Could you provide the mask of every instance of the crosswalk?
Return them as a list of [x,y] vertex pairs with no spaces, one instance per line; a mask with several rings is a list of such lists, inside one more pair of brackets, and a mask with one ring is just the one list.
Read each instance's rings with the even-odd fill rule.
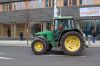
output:
[[1,54],[7,54],[5,53],[0,53]]

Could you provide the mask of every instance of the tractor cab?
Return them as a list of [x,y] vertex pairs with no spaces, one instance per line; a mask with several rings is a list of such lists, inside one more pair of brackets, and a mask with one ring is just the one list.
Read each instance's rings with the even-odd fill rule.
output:
[[54,29],[53,27],[53,33],[55,37],[54,38],[57,42],[59,38],[59,36],[62,32],[66,30],[70,30],[74,29],[73,18],[71,16],[61,17],[59,16],[53,19],[53,25]]
[[[54,20],[53,24],[54,26],[54,30],[60,30],[58,29],[63,28],[63,30],[67,30],[74,29],[73,18],[70,16],[66,16],[68,17],[58,17],[54,18],[53,22]],[[62,26],[62,27],[61,28],[61,26]]]

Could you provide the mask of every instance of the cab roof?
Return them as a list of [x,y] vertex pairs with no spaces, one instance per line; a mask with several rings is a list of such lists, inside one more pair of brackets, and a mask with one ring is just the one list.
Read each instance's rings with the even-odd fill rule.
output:
[[66,19],[73,18],[72,16],[56,16],[58,17],[54,17],[54,19],[65,19],[68,18]]

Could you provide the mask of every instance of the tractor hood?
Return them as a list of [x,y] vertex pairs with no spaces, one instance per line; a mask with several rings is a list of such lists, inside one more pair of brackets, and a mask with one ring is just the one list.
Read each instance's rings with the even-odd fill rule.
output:
[[41,32],[35,33],[36,36],[45,35],[54,33],[51,31],[45,31]]
[[36,33],[36,36],[45,38],[47,41],[52,41],[53,39],[53,32],[51,31],[43,31],[45,32],[40,32]]

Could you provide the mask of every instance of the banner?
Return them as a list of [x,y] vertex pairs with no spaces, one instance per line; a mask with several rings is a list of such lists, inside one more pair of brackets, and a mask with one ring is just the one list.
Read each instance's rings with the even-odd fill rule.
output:
[[100,7],[90,7],[86,8],[80,8],[80,17],[89,16],[100,16]]

